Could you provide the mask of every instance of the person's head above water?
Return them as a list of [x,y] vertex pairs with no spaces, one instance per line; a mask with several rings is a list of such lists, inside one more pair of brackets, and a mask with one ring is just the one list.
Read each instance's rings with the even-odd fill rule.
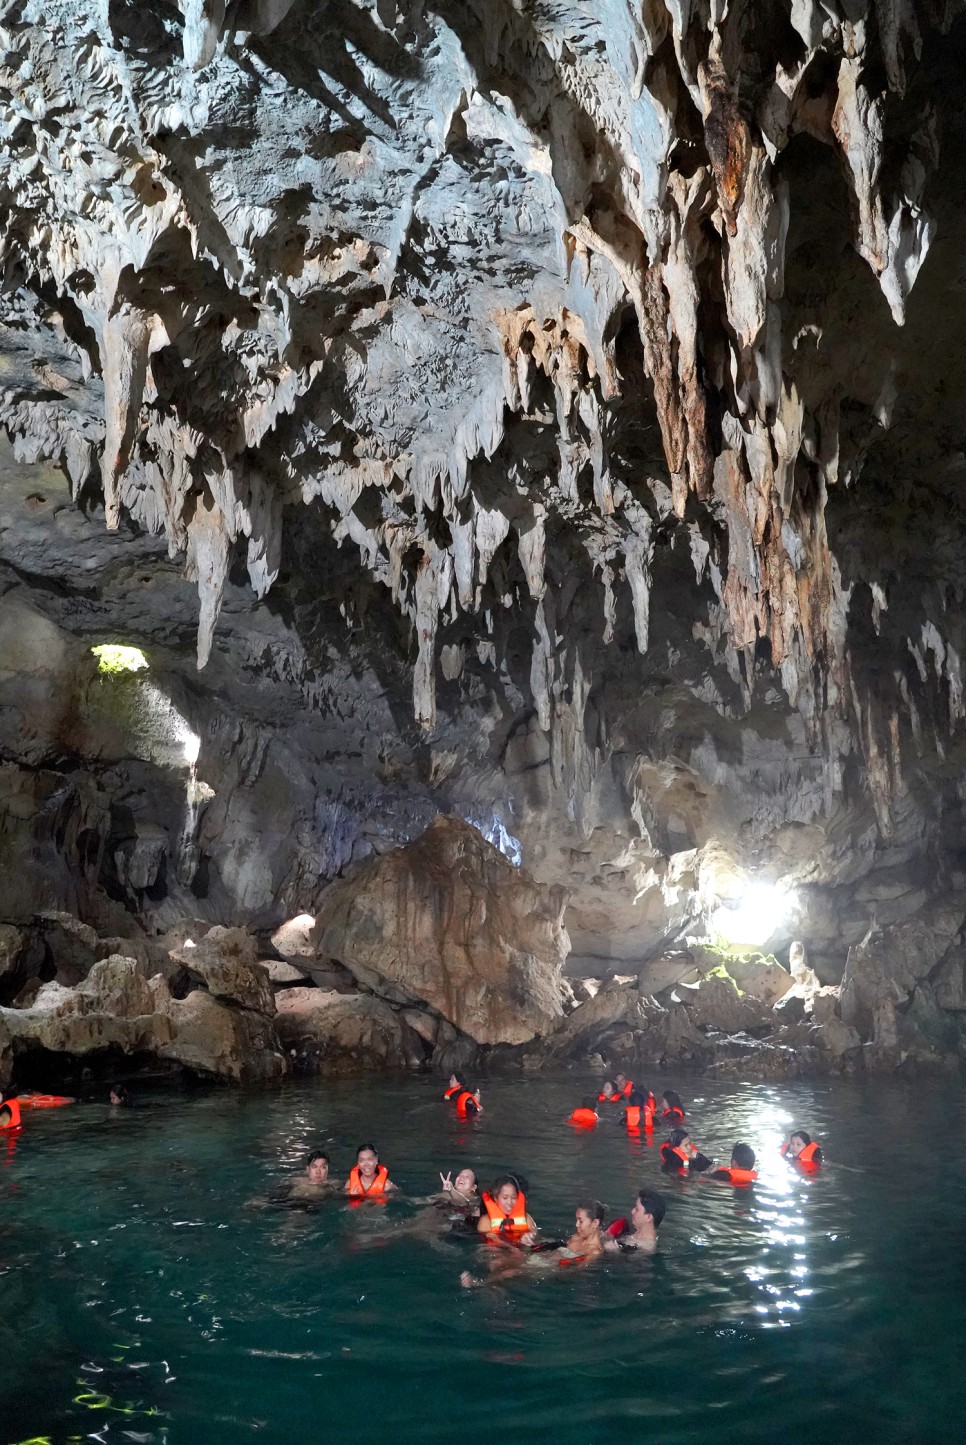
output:
[[599,1234],[606,1215],[605,1206],[599,1201],[583,1202],[577,1206],[575,1214],[575,1231],[578,1236],[585,1238]]
[[627,1101],[630,1106],[645,1107],[647,1103],[647,1097],[646,1092],[635,1088],[630,1094]]
[[685,1152],[697,1152],[695,1147],[691,1141],[690,1136],[687,1130],[679,1127],[670,1131],[669,1136],[669,1141],[673,1149],[681,1149]]
[[624,1073],[618,1072],[615,1076],[615,1083],[618,1092],[622,1092],[628,1082],[627,1077]]
[[660,1227],[665,1215],[666,1207],[664,1198],[657,1191],[642,1189],[638,1194],[631,1212],[631,1218],[636,1230],[640,1231],[650,1227],[655,1230]]
[[122,1084],[116,1084],[110,1088],[109,1102],[113,1106],[126,1106],[130,1104],[131,1100],[131,1096],[129,1090]]
[[468,1196],[478,1193],[478,1177],[473,1169],[465,1168],[456,1175],[453,1188],[460,1193]]
[[600,1090],[600,1094],[606,1098],[610,1098],[616,1095],[618,1091],[614,1082],[610,1079],[606,1079],[603,1083]]
[[805,1130],[797,1129],[791,1134],[786,1152],[788,1157],[797,1158],[801,1153],[812,1141],[810,1135]]
[[665,1089],[662,1095],[662,1103],[665,1109],[671,1110],[675,1109],[680,1110],[683,1114],[683,1105],[679,1095],[673,1089]]
[[356,1164],[360,1175],[364,1178],[369,1178],[375,1175],[379,1166],[379,1155],[373,1143],[364,1143],[358,1147],[357,1152]]
[[731,1159],[731,1167],[746,1170],[751,1170],[755,1169],[756,1157],[755,1152],[749,1145],[742,1143],[736,1143],[733,1148]]
[[450,1075],[448,1088],[452,1089],[461,1088],[465,1087],[462,1077],[455,1072]]
[[310,1155],[306,1169],[306,1176],[311,1184],[321,1184],[327,1181],[329,1173],[329,1157],[325,1151],[316,1151]]
[[497,1178],[494,1183],[492,1191],[492,1196],[500,1207],[506,1213],[511,1213],[521,1189],[520,1180],[515,1176],[505,1175]]

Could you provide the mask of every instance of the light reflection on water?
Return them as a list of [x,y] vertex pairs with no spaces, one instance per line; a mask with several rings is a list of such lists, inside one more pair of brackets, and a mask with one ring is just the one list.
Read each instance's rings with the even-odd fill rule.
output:
[[[659,1175],[657,1153],[663,1134],[633,1139],[609,1117],[595,1131],[575,1132],[562,1122],[586,1089],[583,1079],[501,1080],[485,1083],[485,1114],[471,1126],[458,1122],[431,1079],[322,1083],[251,1094],[214,1091],[114,1114],[95,1104],[33,1118],[0,1169],[1,1445],[39,1437],[175,1445],[311,1440],[339,1431],[359,1442],[515,1431],[530,1441],[594,1445],[644,1436],[650,1441],[865,1440],[943,1439],[961,1407],[961,1353],[965,1338],[963,1252],[949,1246],[965,1171],[957,1155],[936,1156],[931,1138],[953,1138],[965,1115],[962,1091],[925,1093],[893,1084],[751,1087],[680,1083],[696,1143],[723,1160],[739,1138],[757,1149],[760,1180],[752,1190]],[[434,1189],[438,1170],[473,1162],[487,1178],[509,1167],[529,1175],[532,1211],[549,1234],[568,1233],[577,1201],[601,1196],[615,1213],[627,1213],[637,1186],[656,1183],[669,1203],[658,1256],[609,1258],[593,1271],[536,1270],[507,1286],[466,1293],[457,1283],[463,1267],[482,1268],[473,1239],[413,1235],[414,1205],[350,1208],[341,1198],[312,1211],[252,1207],[302,1164],[311,1146],[326,1145],[342,1178],[359,1143],[375,1136],[396,1180],[417,1196]],[[779,1145],[797,1125],[819,1137],[831,1162],[818,1176],[802,1177],[779,1157]]]

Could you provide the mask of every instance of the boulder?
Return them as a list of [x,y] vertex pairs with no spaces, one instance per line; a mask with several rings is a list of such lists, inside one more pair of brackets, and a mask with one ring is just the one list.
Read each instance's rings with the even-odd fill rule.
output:
[[10,924],[0,924],[0,976],[16,972],[26,946],[26,935],[22,930]]
[[276,951],[285,958],[300,957],[313,958],[316,952],[313,940],[314,918],[308,914],[301,914],[282,924],[271,936],[271,942]]
[[263,965],[257,962],[256,940],[245,929],[216,926],[209,930],[194,948],[183,947],[172,951],[171,957],[185,969],[190,976],[204,984],[210,994],[239,1004],[243,1007],[269,1016],[274,1013],[274,993],[267,973]]
[[160,973],[148,978],[139,962],[116,954],[93,965],[85,981],[71,988],[53,981],[42,986],[30,1007],[0,1009],[0,1018],[10,1037],[15,1053],[34,1047],[78,1056],[111,1047],[127,1053],[147,1052],[182,1063],[199,1071],[243,1081],[278,1078],[288,1067],[280,1051],[271,1018],[231,1006],[198,989],[183,1000],[174,999]]
[[677,990],[681,1005],[688,1011],[692,1024],[701,1028],[718,1030],[728,1034],[769,1027],[773,1022],[770,1012],[755,999],[740,996],[734,984],[728,979],[712,975],[693,988],[683,987]]
[[11,1081],[13,1069],[13,1054],[11,1040],[9,1032],[4,1021],[0,1017],[0,1088],[5,1088]]
[[566,1017],[546,1040],[549,1049],[558,1055],[578,1051],[593,1040],[595,1048],[603,1035],[617,1024],[641,1025],[643,1015],[640,995],[635,987],[609,985],[599,991],[596,996],[583,1002]]
[[303,970],[283,960],[259,960],[257,966],[265,971],[271,984],[275,987],[304,986],[309,980],[309,975]]
[[56,982],[69,986],[77,984],[87,977],[91,967],[99,958],[108,956],[99,947],[100,941],[95,930],[69,913],[52,910],[39,914],[34,921],[36,931],[54,965]]
[[341,961],[359,981],[388,998],[408,1003],[422,999],[479,1044],[522,1043],[552,1028],[562,1014],[560,976],[570,943],[562,921],[568,895],[563,887],[541,885],[513,865],[474,828],[458,817],[440,816],[417,841],[364,863],[351,877],[332,883],[321,896],[313,938],[318,958]]
[[774,1006],[773,1012],[777,1021],[782,1025],[799,1024],[805,1022],[807,1016],[806,1011],[806,1002],[797,986],[785,994]]
[[385,1001],[370,995],[348,995],[311,988],[293,988],[282,991],[278,999],[277,1027],[283,1045],[300,1058],[302,1064],[324,1073],[341,1073],[375,1069],[416,1067],[425,1064],[427,1052],[420,1038],[402,1016]]
[[740,992],[768,1007],[772,1007],[795,986],[795,981],[789,972],[780,965],[775,958],[758,953],[752,953],[745,957],[737,957],[729,961],[728,972],[735,982]]
[[638,976],[638,988],[642,994],[652,996],[660,994],[680,983],[692,983],[697,981],[700,976],[692,954],[687,950],[674,952],[663,953],[647,960],[644,964]]
[[940,1007],[946,1010],[957,1011],[966,1010],[966,949],[961,945],[954,945],[947,952],[930,977],[936,1000]]
[[874,1039],[876,1033],[875,1014],[885,1003],[900,1007],[908,1000],[917,984],[927,978],[945,954],[959,930],[963,917],[963,899],[959,896],[938,902],[927,918],[914,918],[885,927],[871,926],[863,939],[850,947],[841,988],[841,1016],[844,1021],[857,1029],[864,1040]]

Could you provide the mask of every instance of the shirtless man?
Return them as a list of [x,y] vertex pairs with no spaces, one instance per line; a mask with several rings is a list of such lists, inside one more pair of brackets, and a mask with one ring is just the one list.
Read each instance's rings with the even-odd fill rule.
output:
[[642,1189],[638,1194],[632,1208],[629,1222],[626,1218],[615,1221],[605,1232],[603,1247],[609,1251],[637,1249],[647,1253],[654,1253],[657,1246],[657,1231],[665,1215],[666,1206],[663,1197],[654,1190]]
[[287,1198],[294,1200],[321,1200],[340,1192],[338,1184],[329,1180],[329,1157],[323,1150],[311,1153],[304,1173],[293,1180],[289,1187]]

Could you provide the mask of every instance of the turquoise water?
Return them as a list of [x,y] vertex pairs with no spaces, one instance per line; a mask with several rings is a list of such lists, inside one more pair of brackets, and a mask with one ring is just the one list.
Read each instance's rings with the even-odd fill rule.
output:
[[[299,1084],[270,1092],[156,1096],[143,1109],[112,1112],[98,1103],[34,1114],[12,1150],[0,1143],[0,1289],[2,1293],[0,1445],[29,1440],[225,1445],[248,1441],[440,1441],[508,1431],[521,1441],[576,1445],[618,1442],[926,1441],[963,1438],[966,1275],[961,1218],[966,1168],[960,1149],[966,1105],[963,1091],[898,1085],[726,1086],[679,1080],[696,1142],[720,1157],[741,1137],[758,1149],[762,1178],[753,1191],[660,1176],[655,1153],[609,1121],[592,1133],[576,1133],[561,1122],[583,1091],[579,1080],[487,1082],[481,1119],[461,1126],[430,1079]],[[569,1232],[575,1203],[590,1194],[625,1214],[642,1182],[655,1183],[669,1203],[656,1257],[621,1254],[587,1270],[536,1270],[506,1285],[466,1292],[458,1282],[462,1268],[482,1269],[487,1251],[470,1237],[422,1238],[404,1232],[416,1209],[404,1201],[350,1208],[341,1198],[308,1210],[250,1206],[301,1168],[309,1147],[327,1144],[342,1178],[360,1141],[376,1140],[393,1178],[413,1195],[431,1192],[441,1170],[473,1164],[488,1176],[509,1165],[530,1177],[530,1210],[547,1233]],[[830,1161],[821,1175],[803,1180],[779,1159],[778,1145],[796,1123],[820,1139]]]

